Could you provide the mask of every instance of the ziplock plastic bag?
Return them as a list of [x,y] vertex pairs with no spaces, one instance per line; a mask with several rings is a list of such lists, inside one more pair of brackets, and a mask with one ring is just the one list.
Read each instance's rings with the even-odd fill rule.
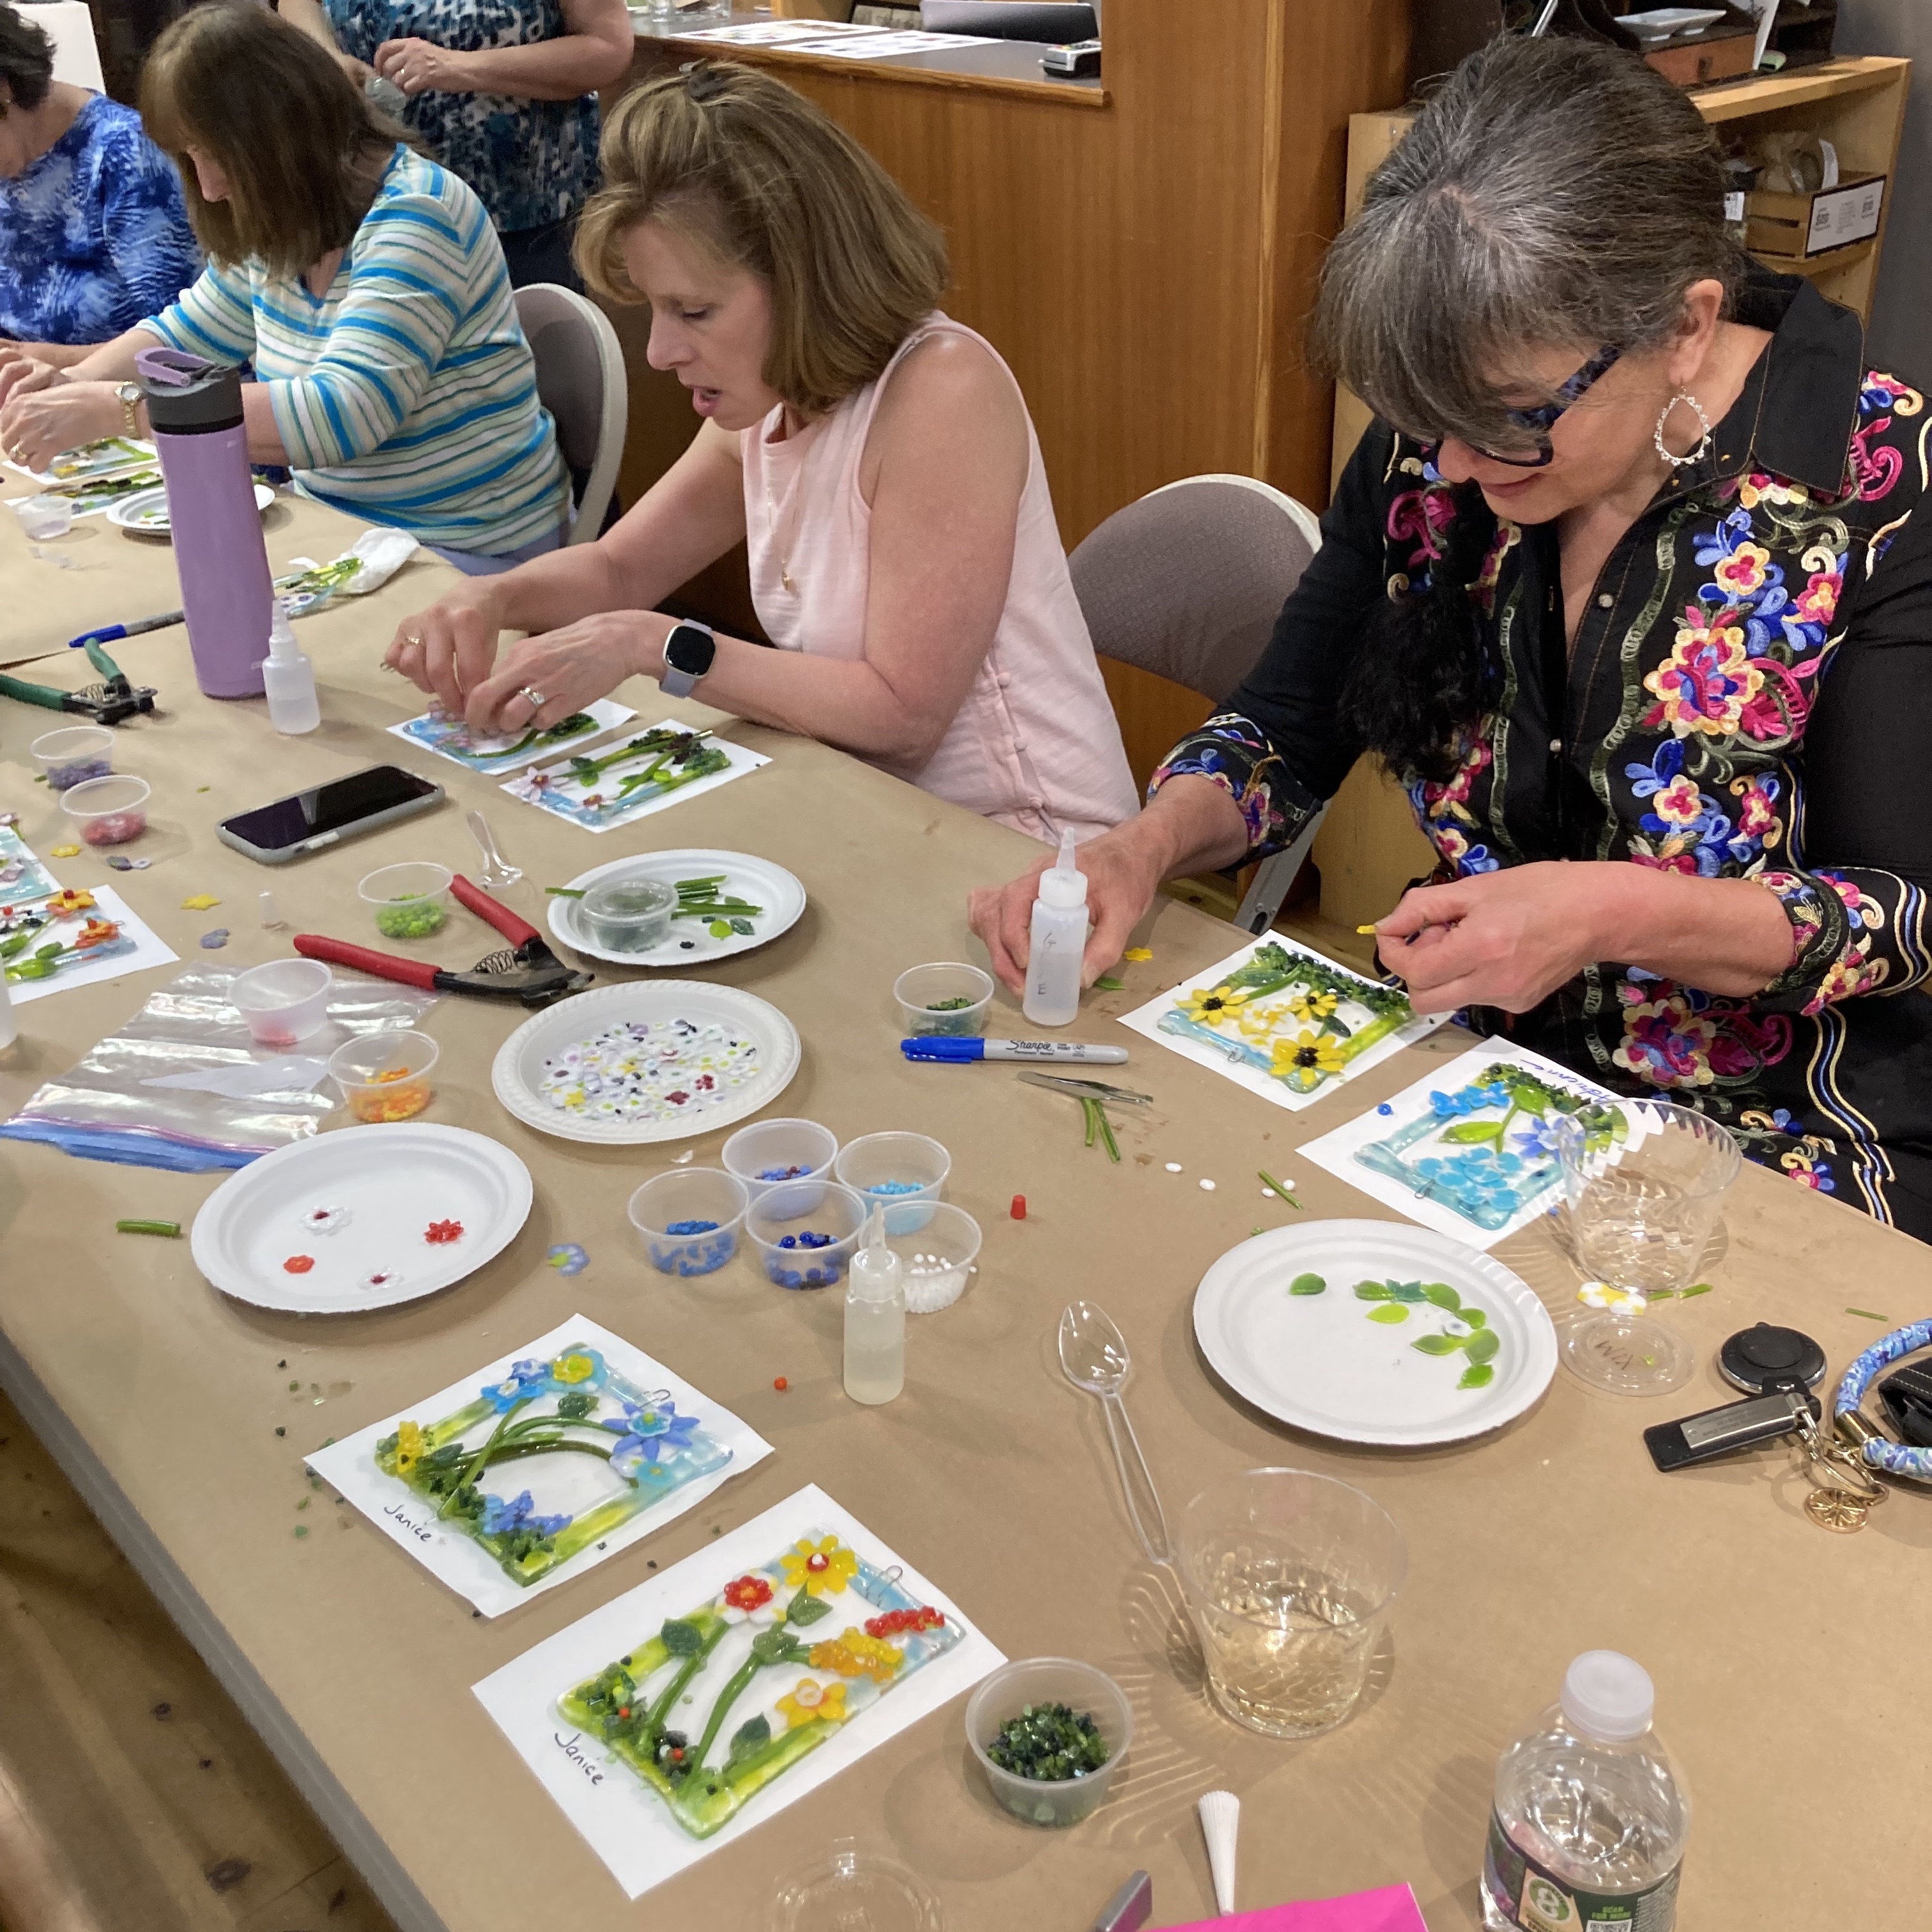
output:
[[[330,1080],[240,1096],[143,1083],[156,1078],[289,1059],[288,1049],[257,1048],[230,997],[237,970],[190,968],[153,995],[119,1033],[100,1041],[68,1072],[43,1085],[14,1118],[0,1126],[0,1137],[51,1143],[81,1157],[193,1172],[232,1168],[314,1134],[340,1100]],[[336,970],[325,1026],[297,1048],[299,1056],[323,1060],[348,1039],[417,1024],[439,997]]]

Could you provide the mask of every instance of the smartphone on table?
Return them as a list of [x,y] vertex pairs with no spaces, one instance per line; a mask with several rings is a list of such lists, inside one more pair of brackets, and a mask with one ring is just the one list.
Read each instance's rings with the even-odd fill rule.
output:
[[261,863],[283,864],[402,818],[432,808],[446,797],[442,786],[396,766],[383,764],[310,788],[220,821],[217,834],[223,842]]

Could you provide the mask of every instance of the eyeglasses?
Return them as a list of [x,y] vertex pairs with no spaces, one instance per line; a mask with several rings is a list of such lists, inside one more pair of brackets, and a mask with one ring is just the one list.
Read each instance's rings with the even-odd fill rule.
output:
[[1480,456],[1511,466],[1532,469],[1547,466],[1555,455],[1549,434],[1566,410],[1574,404],[1621,358],[1621,350],[1606,346],[1570,376],[1557,389],[1556,399],[1550,404],[1505,412],[1508,422],[1534,437],[1537,453],[1530,455],[1508,454],[1471,445]]

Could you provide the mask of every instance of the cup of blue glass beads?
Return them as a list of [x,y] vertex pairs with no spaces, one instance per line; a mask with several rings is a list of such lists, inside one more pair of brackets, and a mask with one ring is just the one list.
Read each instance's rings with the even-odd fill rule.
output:
[[837,1179],[861,1196],[884,1203],[885,1232],[892,1236],[919,1232],[932,1220],[934,1205],[943,1198],[950,1166],[950,1154],[944,1145],[928,1136],[906,1131],[888,1131],[866,1135],[848,1143],[838,1154],[833,1169]]
[[869,1204],[850,1186],[815,1180],[784,1182],[771,1187],[749,1207],[744,1228],[769,1280],[789,1290],[832,1286],[842,1280],[862,1234]]
[[717,1169],[694,1168],[667,1171],[640,1185],[631,1196],[627,1211],[652,1265],[663,1273],[687,1276],[709,1274],[723,1266],[735,1253],[748,1202],[744,1184],[732,1175]]

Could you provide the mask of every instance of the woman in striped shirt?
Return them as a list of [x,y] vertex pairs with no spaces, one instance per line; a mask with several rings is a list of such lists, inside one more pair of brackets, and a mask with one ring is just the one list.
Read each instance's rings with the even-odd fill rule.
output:
[[570,494],[551,420],[538,401],[532,355],[518,321],[500,245],[485,211],[465,183],[404,146],[320,46],[266,9],[214,4],[178,20],[158,42],[142,79],[142,114],[152,134],[181,166],[191,219],[211,258],[208,269],[176,303],[65,370],[0,368],[0,446],[35,466],[58,451],[118,430],[145,433],[144,411],[132,378],[137,352],[161,343],[224,364],[252,362],[259,381],[244,390],[250,458],[291,468],[298,489],[352,515],[404,529],[473,573],[502,569],[556,548],[568,525]]

